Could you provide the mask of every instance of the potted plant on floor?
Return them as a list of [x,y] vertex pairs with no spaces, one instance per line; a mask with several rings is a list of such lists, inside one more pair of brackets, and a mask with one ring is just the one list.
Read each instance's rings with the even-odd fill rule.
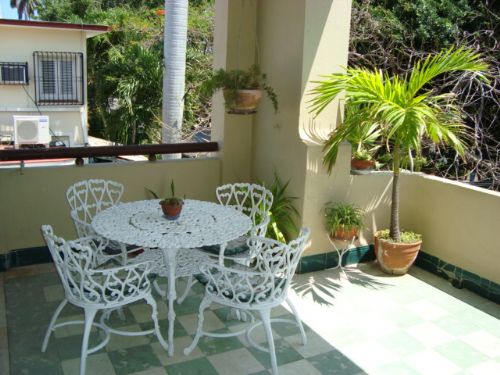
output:
[[[448,73],[468,71],[474,72],[485,80],[483,73],[489,68],[479,55],[468,49],[462,48],[451,48],[417,62],[411,70],[403,76],[391,76],[380,71],[361,68],[347,68],[345,72],[332,74],[322,81],[313,89],[312,112],[318,114],[334,99],[341,93],[345,93],[347,104],[363,106],[365,115],[380,127],[392,154],[392,197],[390,230],[375,235],[375,244],[378,248],[377,260],[385,272],[393,274],[404,274],[415,260],[422,243],[420,236],[415,234],[407,235],[401,232],[399,220],[400,191],[399,184],[401,157],[413,151],[419,152],[424,136],[433,143],[450,145],[459,155],[464,156],[464,143],[465,127],[462,121],[462,111],[455,101],[452,94],[437,94],[426,88],[428,83],[438,76]],[[328,142],[325,147],[324,162],[330,173],[336,161],[337,151],[328,146]],[[341,130],[345,140],[355,124],[349,124]],[[341,137],[334,132],[330,137]]]
[[216,91],[222,89],[225,101],[225,105],[228,113],[239,114],[248,114],[255,113],[258,105],[262,97],[262,91],[264,91],[272,102],[275,113],[278,109],[278,105],[277,96],[273,89],[266,83],[266,75],[261,73],[260,69],[257,65],[253,65],[247,70],[236,69],[227,71],[222,69],[213,72],[212,76],[202,84],[201,89],[202,93],[210,98]]
[[324,211],[325,217],[325,226],[331,239],[350,240],[358,236],[359,231],[363,225],[363,212],[360,208],[353,204],[333,202],[330,202],[326,204]]

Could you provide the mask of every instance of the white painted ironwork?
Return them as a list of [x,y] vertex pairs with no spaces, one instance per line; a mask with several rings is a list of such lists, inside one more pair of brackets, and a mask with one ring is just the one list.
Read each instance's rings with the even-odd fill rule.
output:
[[[65,292],[65,297],[54,313],[46,333],[42,346],[42,353],[46,350],[51,333],[57,328],[66,325],[83,323],[79,321],[73,321],[56,324],[59,315],[67,302],[84,309],[84,329],[81,353],[80,375],[85,374],[87,356],[105,346],[109,339],[110,332],[122,335],[134,336],[155,333],[161,345],[168,351],[168,346],[160,332],[157,316],[157,305],[151,294],[151,284],[148,277],[153,266],[153,262],[147,261],[137,264],[106,268],[95,268],[96,245],[101,241],[99,237],[84,237],[74,241],[67,241],[54,235],[51,225],[42,225],[42,233],[50,251]],[[152,319],[154,323],[154,329],[146,331],[132,332],[116,330],[105,325],[103,316],[99,324],[94,322],[95,315],[100,310],[106,310],[105,317],[109,316],[110,311],[142,299],[143,299],[152,307]],[[88,348],[88,343],[90,331],[92,324],[104,330],[106,336],[103,342],[93,348]]]
[[[250,268],[239,265],[228,267],[215,263],[206,263],[201,266],[200,270],[207,280],[204,297],[200,305],[197,330],[192,343],[184,351],[185,355],[189,355],[196,346],[201,336],[222,337],[228,337],[238,335],[243,332],[216,333],[206,332],[202,330],[204,310],[213,302],[247,312],[258,311],[261,319],[258,323],[251,324],[246,331],[248,337],[256,325],[263,324],[266,333],[272,366],[273,374],[278,374],[276,357],[271,327],[271,322],[279,320],[270,319],[271,309],[286,301],[291,307],[303,339],[303,343],[306,344],[306,336],[300,319],[288,296],[288,290],[302,253],[310,234],[308,229],[303,228],[298,238],[287,245],[273,240],[254,236],[250,237],[247,243],[255,254],[254,263]],[[260,345],[254,345],[259,349],[263,349]],[[250,344],[255,344],[253,340],[249,339]]]
[[[335,269],[339,268],[345,274],[342,263],[343,263],[343,258],[346,253],[354,246],[354,242],[356,241],[356,236],[354,236],[350,239],[346,240],[347,239],[341,239],[333,238],[329,235],[328,234],[328,238],[334,250],[337,252],[338,256],[338,262],[336,266],[331,269]],[[342,245],[338,245],[339,242]]]
[[[67,201],[71,209],[70,214],[79,237],[91,236],[95,236],[96,234],[91,225],[92,220],[97,214],[106,209],[119,204],[124,191],[124,186],[120,183],[115,181],[99,179],[91,179],[78,182],[69,187],[66,192]],[[114,258],[120,255],[122,264],[125,264],[127,260],[127,253],[138,249],[127,250],[125,246],[119,241],[112,241],[103,244],[103,247],[98,248],[97,265],[106,262],[110,258]],[[102,252],[106,249],[115,250],[117,254],[113,254]]]
[[[194,248],[210,245],[223,244],[248,232],[252,226],[252,222],[249,217],[232,208],[213,203],[186,199],[179,218],[175,220],[168,220],[164,217],[158,200],[147,200],[120,204],[99,213],[92,221],[93,229],[100,235],[111,240],[120,241],[129,245],[143,246],[146,254],[152,248],[157,248],[161,250],[168,280],[168,290],[166,294],[168,302],[168,314],[169,328],[168,332],[169,356],[174,354],[173,340],[175,313],[173,304],[177,297],[175,287],[175,280],[177,276],[177,261],[190,252]],[[193,273],[199,273],[199,263],[194,260],[190,263],[186,262],[182,271]],[[161,264],[156,257],[155,263]],[[178,258],[179,253],[183,254]]]

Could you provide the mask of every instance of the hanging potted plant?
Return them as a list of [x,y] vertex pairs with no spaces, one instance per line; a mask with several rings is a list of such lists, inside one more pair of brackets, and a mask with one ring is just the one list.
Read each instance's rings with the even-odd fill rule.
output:
[[330,202],[326,204],[324,211],[325,217],[325,227],[329,234],[330,238],[342,240],[351,240],[358,236],[359,231],[363,225],[363,212],[360,208],[353,204],[333,202]]
[[[424,137],[433,143],[450,145],[459,155],[464,156],[463,136],[465,132],[461,109],[456,103],[452,94],[437,94],[426,88],[428,83],[436,77],[446,73],[465,71],[474,72],[484,79],[482,73],[488,69],[488,65],[482,61],[479,55],[465,48],[451,48],[416,63],[412,70],[403,76],[391,76],[378,70],[370,70],[363,68],[347,68],[345,72],[330,75],[313,90],[312,111],[318,114],[334,99],[340,94],[345,92],[347,104],[362,106],[364,115],[381,129],[391,150],[393,175],[392,186],[391,223],[389,230],[375,235],[375,244],[378,249],[377,260],[385,272],[393,274],[405,274],[415,259],[422,244],[421,235],[401,233],[399,217],[400,190],[399,186],[400,168],[402,155],[420,151]],[[330,173],[336,161],[338,147],[332,147],[332,142],[326,141],[323,161]],[[341,128],[341,134],[334,133],[330,136],[345,139],[351,131],[355,131],[353,122]]]
[[272,102],[275,113],[278,109],[278,105],[277,96],[273,89],[266,83],[266,75],[261,73],[258,65],[254,65],[247,70],[238,70],[240,69],[226,71],[222,69],[215,71],[209,79],[202,83],[201,90],[205,96],[210,97],[218,90],[223,90],[226,108],[228,113],[237,114],[250,114],[255,113],[262,97],[262,91],[264,91]]

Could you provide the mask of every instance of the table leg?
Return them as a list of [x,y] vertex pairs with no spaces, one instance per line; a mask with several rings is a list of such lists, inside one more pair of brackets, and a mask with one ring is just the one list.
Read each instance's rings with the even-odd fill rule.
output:
[[176,288],[175,283],[176,279],[175,275],[176,269],[176,259],[177,249],[162,249],[164,257],[165,264],[168,265],[168,290],[166,294],[168,306],[168,348],[168,352],[169,356],[174,356],[174,343],[173,345],[175,315],[174,307],[174,303],[176,299]]

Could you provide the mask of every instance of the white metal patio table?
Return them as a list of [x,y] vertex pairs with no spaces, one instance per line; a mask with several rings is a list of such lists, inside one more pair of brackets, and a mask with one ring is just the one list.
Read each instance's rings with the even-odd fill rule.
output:
[[175,315],[174,302],[177,297],[175,285],[177,253],[208,245],[222,245],[222,250],[228,241],[233,240],[247,233],[252,225],[251,218],[232,208],[209,202],[186,199],[180,217],[175,220],[169,220],[164,217],[158,200],[146,200],[120,204],[107,209],[96,215],[92,222],[93,229],[100,235],[108,239],[131,245],[140,246],[146,248],[158,248],[162,250],[165,262],[168,267],[168,291],[167,295],[168,309],[168,352],[171,357],[174,352],[173,340]]

